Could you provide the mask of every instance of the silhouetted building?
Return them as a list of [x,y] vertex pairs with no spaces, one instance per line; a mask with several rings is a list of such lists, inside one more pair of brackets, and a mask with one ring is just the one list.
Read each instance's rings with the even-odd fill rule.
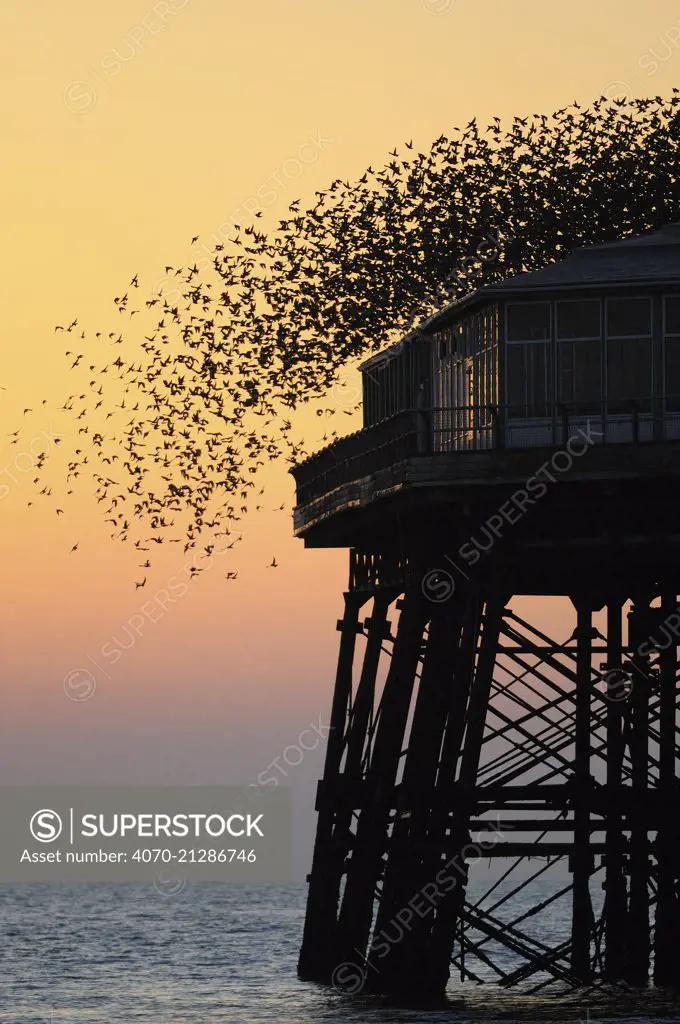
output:
[[[640,237],[579,250],[563,261],[473,293],[432,317],[401,342],[363,364],[364,429],[338,441],[296,467],[295,531],[307,546],[348,547],[350,557],[327,754],[316,802],[319,816],[299,974],[353,993],[364,986],[425,997],[442,994],[452,968],[464,979],[489,980],[538,992],[551,983],[571,988],[601,978],[613,983],[680,985],[680,844],[677,731],[680,546],[680,226],[675,224]],[[514,595],[563,596],[574,605],[573,631],[560,641],[507,605]],[[486,894],[469,893],[467,868],[479,858],[506,858],[504,889],[490,881]],[[570,881],[527,897],[527,884],[557,862],[568,870]],[[568,926],[560,935],[558,902]]]
[[[680,437],[680,266],[680,225],[674,224],[640,237],[579,249],[562,262],[477,291],[426,321],[417,333],[363,364],[364,423],[367,427],[418,404],[419,389],[426,391],[428,407],[434,410],[431,442],[433,451],[486,446],[501,443],[513,447],[560,443],[565,412],[576,421],[601,416],[606,425],[607,440],[632,440],[636,420],[640,439]],[[494,433],[496,412],[502,417],[504,436]]]

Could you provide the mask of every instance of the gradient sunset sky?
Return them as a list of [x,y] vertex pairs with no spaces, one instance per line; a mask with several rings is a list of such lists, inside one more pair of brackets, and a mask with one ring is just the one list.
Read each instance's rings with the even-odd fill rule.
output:
[[[0,37],[3,70],[2,327],[0,512],[4,606],[1,621],[0,779],[5,783],[248,783],[310,724],[328,721],[347,557],[344,552],[307,551],[291,535],[292,480],[282,463],[266,471],[264,509],[243,523],[244,541],[189,586],[130,643],[130,620],[192,561],[176,547],[156,559],[144,591],[134,590],[143,573],[128,546],[112,541],[94,498],[81,488],[57,518],[53,503],[36,497],[30,456],[51,432],[73,433],[73,421],[57,410],[71,390],[63,337],[53,327],[76,318],[89,330],[120,328],[112,300],[137,272],[146,294],[164,280],[164,265],[196,260],[252,205],[260,188],[261,227],[274,223],[293,199],[309,200],[335,178],[351,179],[389,159],[388,151],[410,139],[423,151],[437,136],[469,121],[553,111],[576,100],[584,106],[600,95],[639,97],[668,93],[680,78],[680,8],[671,0],[574,0],[568,5],[535,0],[266,0],[255,3],[211,0],[122,0],[113,5],[67,0],[59,4],[11,2],[3,6]],[[314,785],[322,766],[321,746],[290,772],[305,844],[311,835]],[[532,615],[563,639],[570,627],[564,608],[532,601]],[[63,681],[83,669],[97,686],[89,700],[68,699]],[[317,445],[327,426],[311,410],[298,418],[309,445]],[[339,415],[333,422],[342,433],[358,427],[358,420]],[[21,428],[21,444],[9,447],[9,433]],[[229,569],[240,573],[236,584],[223,578]],[[112,664],[111,647],[128,649]],[[281,568],[266,568],[274,554]]]

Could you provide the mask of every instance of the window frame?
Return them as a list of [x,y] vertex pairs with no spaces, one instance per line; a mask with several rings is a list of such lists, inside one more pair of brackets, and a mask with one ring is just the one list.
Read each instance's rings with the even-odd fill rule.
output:
[[[553,307],[554,303],[551,299],[541,299],[537,300],[518,300],[506,301],[504,314],[504,341],[506,345],[523,344],[549,344],[554,341]],[[514,306],[520,306],[537,305],[547,306],[549,314],[548,318],[549,330],[549,334],[548,338],[521,339],[509,339],[509,310]]]
[[667,376],[667,338],[678,339],[680,345],[680,331],[676,332],[671,332],[667,331],[666,305],[668,299],[676,299],[680,304],[680,292],[663,292],[661,295],[662,316],[661,321],[661,352],[662,370],[661,377],[663,400],[663,414],[665,415],[670,412],[675,413],[680,410],[669,410],[667,406],[668,399],[675,397],[680,399],[680,393],[676,396],[668,395]]
[[[588,404],[583,402],[577,402],[572,398],[568,400],[560,399],[560,345],[564,344],[585,343],[599,344],[599,362],[600,366],[599,397],[595,400],[600,406],[598,414],[602,412],[602,404],[605,399],[605,369],[603,364],[606,360],[605,319],[606,313],[605,304],[601,295],[572,298],[557,298],[553,299],[554,337],[555,352],[554,359],[555,370],[554,393],[554,399],[555,405]],[[597,303],[599,324],[599,334],[579,337],[559,337],[559,307],[568,304],[574,304],[588,302]]]
[[[556,345],[562,342],[585,341],[600,341],[602,344],[603,336],[603,306],[602,297],[598,295],[597,297],[579,298],[560,298],[554,300],[554,334]],[[578,337],[559,337],[559,307],[565,305],[571,305],[586,302],[596,303],[598,307],[600,329],[598,335]]]
[[[653,317],[653,298],[651,294],[640,294],[620,296],[605,296],[605,312],[603,328],[604,337],[606,341],[612,340],[617,341],[633,340],[646,338],[653,339],[654,328]],[[634,300],[639,300],[643,299],[647,302],[649,309],[649,334],[636,333],[627,335],[610,335],[608,331],[608,312],[610,303],[615,302]]]
[[[548,348],[548,359],[545,373],[546,385],[546,408],[550,410],[555,401],[555,344],[554,301],[550,299],[538,299],[536,300],[518,300],[506,301],[503,313],[503,333],[505,350],[504,365],[504,389],[505,405],[512,419],[525,419],[541,421],[549,421],[551,417],[550,411],[546,415],[536,416],[525,415],[521,416],[511,415],[510,410],[515,407],[528,406],[526,402],[516,403],[510,402],[509,374],[509,348],[517,346],[542,345]],[[548,307],[549,336],[545,338],[523,339],[509,339],[509,308],[518,305],[540,305]]]
[[[547,421],[551,419],[551,414],[550,410],[555,401],[554,395],[555,379],[554,354],[554,344],[552,340],[542,340],[506,342],[505,375],[505,403],[509,416],[513,419],[524,419],[542,421]],[[546,395],[545,402],[534,402],[530,403],[525,400],[518,402],[511,401],[509,382],[510,370],[509,347],[527,347],[536,345],[545,347],[547,355],[544,377],[546,385]],[[526,414],[520,415],[509,412],[516,407],[523,407],[528,408],[530,404],[537,405],[544,405],[548,411],[544,414]]]
[[[650,410],[653,405],[655,393],[655,370],[654,331],[654,306],[653,295],[648,292],[628,295],[608,295],[604,297],[603,341],[604,347],[604,396],[605,408],[607,417],[614,417],[629,416],[629,412],[610,413],[610,402],[622,401],[610,395],[609,388],[609,342],[644,341],[649,341],[651,359],[650,374],[651,387],[649,396],[640,400],[649,402]],[[608,331],[608,316],[609,306],[611,302],[623,300],[646,300],[649,310],[649,333],[645,334],[637,333],[626,335],[610,335]]]

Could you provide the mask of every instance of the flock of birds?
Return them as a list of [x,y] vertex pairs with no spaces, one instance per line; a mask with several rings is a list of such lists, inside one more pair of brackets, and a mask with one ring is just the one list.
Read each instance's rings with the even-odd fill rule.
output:
[[[680,133],[680,96],[675,89],[670,97],[628,101],[599,99],[587,110],[576,104],[556,112],[481,127],[474,121],[436,140],[424,154],[408,143],[402,156],[395,150],[381,169],[370,168],[355,182],[336,180],[305,209],[297,199],[277,226],[268,232],[246,224],[212,246],[210,268],[165,266],[170,292],[144,296],[136,273],[114,302],[119,325],[88,337],[76,318],[54,330],[67,340],[66,357],[77,384],[61,408],[76,422],[65,466],[67,488],[79,477],[90,479],[113,535],[145,553],[166,542],[210,556],[217,544],[234,545],[240,537],[234,531],[249,511],[264,508],[256,480],[261,470],[278,458],[294,463],[309,454],[294,431],[294,412],[308,401],[323,402],[316,414],[324,418],[356,412],[357,404],[323,406],[347,363],[396,339],[412,324],[474,287],[542,266],[577,246],[641,231],[680,217],[680,180],[676,166]],[[53,450],[38,459],[35,480],[39,493],[51,496],[51,488],[40,485]],[[491,233],[504,240],[491,260],[482,245]],[[327,430],[319,444],[331,442],[339,432]]]

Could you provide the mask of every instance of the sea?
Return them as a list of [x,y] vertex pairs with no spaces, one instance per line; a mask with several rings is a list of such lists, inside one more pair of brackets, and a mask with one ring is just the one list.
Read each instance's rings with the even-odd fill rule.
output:
[[[586,990],[568,995],[541,993],[530,996],[499,990],[497,986],[451,980],[446,1003],[427,1009],[411,1008],[361,994],[349,995],[296,979],[296,964],[302,930],[306,885],[250,885],[198,883],[167,895],[150,885],[130,884],[73,885],[41,884],[0,886],[0,1023],[5,1024],[363,1024],[433,1024],[493,1021],[517,1022],[540,1021],[598,1024],[617,1021],[680,1021],[664,997],[652,991],[641,994]],[[543,895],[536,886],[525,898],[539,903]],[[554,919],[556,931],[568,922]]]

